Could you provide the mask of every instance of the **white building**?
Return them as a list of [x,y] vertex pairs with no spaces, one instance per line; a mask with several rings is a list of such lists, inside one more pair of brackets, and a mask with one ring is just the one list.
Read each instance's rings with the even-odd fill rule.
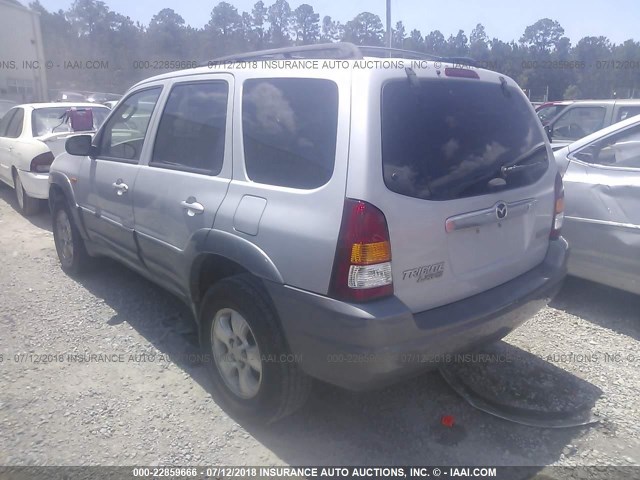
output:
[[24,6],[16,0],[0,0],[0,99],[7,99],[22,103],[47,100],[48,94],[46,78],[46,65],[44,55],[39,14]]

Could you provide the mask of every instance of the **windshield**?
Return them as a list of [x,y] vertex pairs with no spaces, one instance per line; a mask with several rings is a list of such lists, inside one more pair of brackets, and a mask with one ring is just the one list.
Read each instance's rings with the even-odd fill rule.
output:
[[[448,80],[434,79],[422,81],[415,87],[405,80],[392,81],[383,86],[382,105],[382,153],[385,185],[392,191],[414,197],[433,200],[445,200],[484,194],[534,183],[542,176],[548,164],[546,148],[541,128],[527,100],[514,89],[503,90],[499,84],[468,80]],[[502,166],[517,165],[521,167],[537,167],[503,170]],[[514,173],[505,176],[505,171]]]
[[[65,120],[64,116],[70,107],[52,107],[50,108],[43,108],[34,110],[32,116],[32,124],[33,136],[36,137],[54,133],[72,132],[69,122]],[[110,111],[108,108],[98,107],[100,108],[91,108],[93,116],[93,130],[97,130],[104,121]]]

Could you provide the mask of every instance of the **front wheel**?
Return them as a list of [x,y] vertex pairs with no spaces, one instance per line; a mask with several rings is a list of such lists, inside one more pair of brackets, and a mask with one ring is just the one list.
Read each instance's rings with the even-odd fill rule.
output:
[[67,273],[72,275],[81,273],[87,270],[92,263],[93,259],[88,254],[85,247],[84,242],[74,222],[67,204],[63,201],[56,201],[53,207],[53,233],[56,250],[63,270]]
[[311,387],[311,379],[302,372],[296,358],[290,354],[275,311],[264,288],[258,279],[247,273],[222,280],[209,289],[204,297],[201,312],[201,342],[204,352],[212,356],[208,365],[213,381],[214,396],[228,412],[250,421],[270,423],[292,413],[305,403]]

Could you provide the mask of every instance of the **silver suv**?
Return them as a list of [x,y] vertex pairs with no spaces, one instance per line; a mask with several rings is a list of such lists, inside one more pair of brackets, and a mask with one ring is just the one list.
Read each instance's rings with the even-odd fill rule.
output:
[[303,404],[313,377],[356,391],[379,387],[435,367],[443,356],[501,338],[540,309],[558,289],[566,271],[567,244],[560,235],[563,213],[562,185],[545,132],[528,100],[514,81],[500,74],[438,59],[410,60],[411,54],[396,52],[394,58],[374,58],[349,43],[252,53],[205,66],[153,77],[132,87],[95,135],[72,136],[50,170],[50,195],[55,243],[63,269],[73,275],[88,267],[93,256],[111,256],[183,299],[193,310],[219,402],[233,414],[272,422]]

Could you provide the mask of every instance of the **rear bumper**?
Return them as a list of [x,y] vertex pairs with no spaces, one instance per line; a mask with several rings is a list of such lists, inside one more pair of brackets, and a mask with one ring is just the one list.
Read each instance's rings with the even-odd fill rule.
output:
[[544,262],[526,273],[504,284],[469,298],[414,315],[398,298],[394,297],[364,304],[351,304],[286,286],[265,282],[279,314],[290,348],[306,373],[321,380],[354,390],[365,390],[383,386],[435,367],[445,355],[467,351],[477,346],[499,340],[542,308],[559,290],[567,270],[568,245],[563,238],[551,242]]
[[49,185],[48,181],[49,175],[48,173],[36,173],[19,170],[18,172],[24,191],[31,197],[39,199],[48,199]]

